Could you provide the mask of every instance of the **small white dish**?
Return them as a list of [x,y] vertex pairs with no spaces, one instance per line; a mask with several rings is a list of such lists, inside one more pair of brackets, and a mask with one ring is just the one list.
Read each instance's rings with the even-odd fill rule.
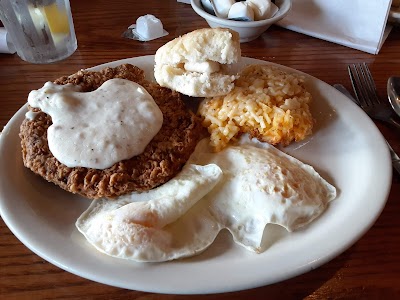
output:
[[273,24],[285,17],[291,8],[292,4],[292,0],[279,0],[275,1],[275,3],[279,9],[277,13],[271,18],[265,20],[253,21],[238,21],[219,18],[205,11],[201,3],[201,0],[191,0],[191,5],[195,12],[206,20],[210,27],[215,28],[217,27],[228,28],[238,32],[240,37],[240,42],[242,43],[251,41],[257,38],[269,28]]

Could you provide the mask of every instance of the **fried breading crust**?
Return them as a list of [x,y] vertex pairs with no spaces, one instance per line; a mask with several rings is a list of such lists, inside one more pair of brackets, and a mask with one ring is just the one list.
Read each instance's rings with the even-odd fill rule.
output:
[[106,68],[99,72],[80,71],[73,75],[55,80],[55,84],[64,84],[71,83],[82,86],[82,91],[91,91],[96,89],[107,80],[113,78],[121,78],[130,80],[141,84],[152,96],[162,112],[164,117],[162,127],[158,133],[148,145],[143,153],[130,159],[119,162],[107,169],[101,170],[78,167],[70,168],[60,163],[49,150],[47,138],[47,129],[52,124],[51,117],[37,109],[29,108],[31,110],[38,112],[34,120],[25,119],[21,126],[20,134],[22,149],[22,153],[24,165],[38,175],[70,192],[79,194],[92,199],[103,197],[111,198],[134,191],[145,191],[161,185],[176,175],[181,169],[191,154],[202,135],[203,129],[199,119],[191,112],[186,109],[180,94],[145,80],[143,71],[135,66],[126,64],[113,68]]

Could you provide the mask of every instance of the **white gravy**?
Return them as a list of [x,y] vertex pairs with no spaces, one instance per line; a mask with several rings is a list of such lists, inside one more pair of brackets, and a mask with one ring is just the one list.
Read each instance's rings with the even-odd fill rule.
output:
[[[131,81],[117,78],[107,81],[95,91],[89,92],[78,92],[79,87],[71,85],[58,85],[48,82],[40,89],[31,91],[28,97],[28,102],[31,106],[39,109],[51,116],[53,124],[48,128],[48,141],[50,150],[56,159],[68,167],[82,167],[100,169],[105,169],[122,160],[141,154],[149,143],[161,128],[163,120],[162,113],[152,97],[142,86]],[[33,118],[34,114],[28,114],[27,118]]]

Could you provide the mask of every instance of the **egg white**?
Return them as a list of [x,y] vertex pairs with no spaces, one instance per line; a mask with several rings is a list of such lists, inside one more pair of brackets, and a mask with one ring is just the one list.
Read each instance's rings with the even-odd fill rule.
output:
[[243,138],[238,145],[230,146],[218,153],[213,153],[209,148],[207,138],[201,141],[184,168],[177,176],[158,188],[144,193],[124,196],[112,201],[104,199],[95,200],[76,222],[76,226],[97,249],[112,256],[146,262],[160,262],[194,255],[203,251],[212,244],[219,232],[225,228],[230,231],[236,243],[254,252],[263,252],[262,246],[264,230],[267,224],[278,224],[291,232],[309,223],[319,216],[336,196],[336,188],[323,179],[313,168],[269,145],[259,143]]
[[[203,250],[210,245],[218,232],[213,233],[212,222],[206,219],[197,220],[189,217],[188,210],[215,186],[222,177],[222,170],[217,166],[212,164],[206,166],[186,165],[180,173],[173,179],[159,187],[144,193],[135,193],[112,200],[104,199],[94,200],[89,207],[77,220],[76,226],[89,242],[102,252],[112,256],[139,261],[153,262],[164,261],[192,255]],[[183,216],[187,216],[182,220],[177,220]]]
[[228,147],[219,153],[212,153],[209,148],[207,140],[201,141],[188,162],[202,165],[212,163],[218,165],[223,171],[224,177],[211,192],[206,195],[202,200],[210,203],[209,208],[220,227],[227,228],[232,234],[235,242],[255,252],[262,252],[261,246],[263,235],[266,224],[276,224],[282,226],[290,232],[308,224],[316,218],[326,209],[328,202],[336,198],[336,188],[323,179],[312,167],[290,156],[270,145],[252,141],[245,137],[240,140],[238,145]]

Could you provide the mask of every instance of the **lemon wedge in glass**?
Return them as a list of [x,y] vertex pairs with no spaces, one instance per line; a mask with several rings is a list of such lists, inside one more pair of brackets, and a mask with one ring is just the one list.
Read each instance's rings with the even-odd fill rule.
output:
[[43,7],[44,14],[46,17],[50,30],[52,34],[69,34],[70,30],[69,25],[67,12],[64,10],[59,8],[55,2],[51,4]]

